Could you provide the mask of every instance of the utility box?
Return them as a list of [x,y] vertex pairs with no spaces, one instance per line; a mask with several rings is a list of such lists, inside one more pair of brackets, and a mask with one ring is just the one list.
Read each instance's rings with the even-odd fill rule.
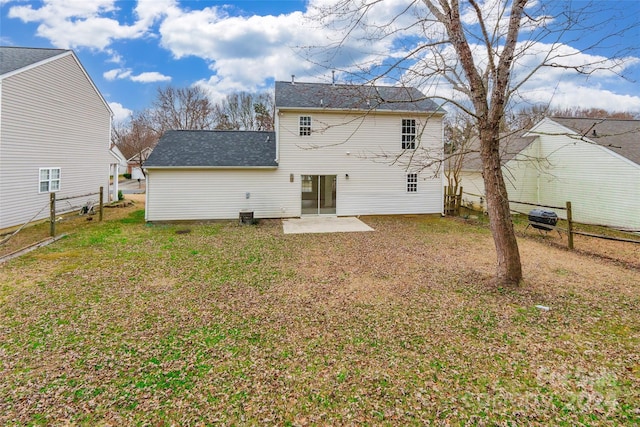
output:
[[253,224],[254,222],[254,211],[244,210],[239,212],[239,220],[240,224]]

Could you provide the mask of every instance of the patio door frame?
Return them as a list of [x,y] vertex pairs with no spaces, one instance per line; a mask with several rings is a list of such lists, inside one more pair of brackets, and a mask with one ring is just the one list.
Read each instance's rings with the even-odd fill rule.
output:
[[[306,216],[335,216],[337,211],[337,175],[301,175],[301,215]],[[315,197],[308,197],[310,192]],[[332,187],[327,189],[327,184]]]

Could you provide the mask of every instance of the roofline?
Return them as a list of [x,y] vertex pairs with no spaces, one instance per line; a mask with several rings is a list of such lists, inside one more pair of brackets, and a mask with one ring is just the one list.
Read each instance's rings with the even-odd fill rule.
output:
[[389,114],[413,114],[436,115],[444,116],[447,112],[443,110],[420,111],[410,110],[390,110],[371,108],[372,109],[350,108],[331,108],[327,107],[323,108],[313,107],[276,107],[276,111],[294,111],[317,112],[358,112],[373,113],[371,112]]
[[[587,143],[604,151],[613,156],[631,164],[633,166],[638,167],[640,164],[625,156],[612,150],[606,146],[601,144],[597,141],[591,139],[587,136],[583,135],[568,127],[559,123],[551,118],[545,117],[528,131],[526,132],[524,136],[534,136],[539,137],[544,135],[551,136],[565,136],[577,142],[581,141]],[[551,122],[561,128],[567,130],[567,132],[555,134],[549,134],[533,131],[545,122]],[[572,138],[574,135],[579,137]]]
[[37,62],[32,63],[25,66],[8,72],[0,75],[0,80],[4,79],[23,72],[53,61],[73,53],[73,51],[68,49],[58,54],[50,57]]
[[148,166],[144,165],[142,169],[205,169],[221,169],[225,170],[236,169],[278,169],[279,166],[217,166]]
[[59,54],[14,70],[1,75],[0,76],[0,81],[13,76],[37,67],[62,58],[71,55],[87,79],[94,90],[98,95],[102,102],[110,113],[111,119],[115,115],[110,107],[83,66],[73,50],[68,49]]

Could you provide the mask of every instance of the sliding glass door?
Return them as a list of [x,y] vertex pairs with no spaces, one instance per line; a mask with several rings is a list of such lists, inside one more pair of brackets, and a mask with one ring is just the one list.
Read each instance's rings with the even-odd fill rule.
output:
[[302,188],[301,193],[302,215],[336,215],[336,175],[301,175]]

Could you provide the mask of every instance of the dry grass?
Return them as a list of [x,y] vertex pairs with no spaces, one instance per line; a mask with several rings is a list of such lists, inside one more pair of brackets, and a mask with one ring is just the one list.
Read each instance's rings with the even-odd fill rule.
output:
[[364,219],[376,232],[315,235],[283,235],[279,221],[263,221],[257,226],[239,226],[234,222],[203,224],[145,225],[138,205],[103,223],[78,227],[63,240],[0,266],[0,424],[168,425],[236,424],[301,425],[414,425],[435,424],[632,425],[640,419],[640,272],[637,249],[599,241],[590,244],[591,253],[566,251],[557,237],[528,233],[519,239],[526,281],[518,288],[501,289],[492,284],[495,256],[490,234],[484,225],[434,217],[371,217]]

